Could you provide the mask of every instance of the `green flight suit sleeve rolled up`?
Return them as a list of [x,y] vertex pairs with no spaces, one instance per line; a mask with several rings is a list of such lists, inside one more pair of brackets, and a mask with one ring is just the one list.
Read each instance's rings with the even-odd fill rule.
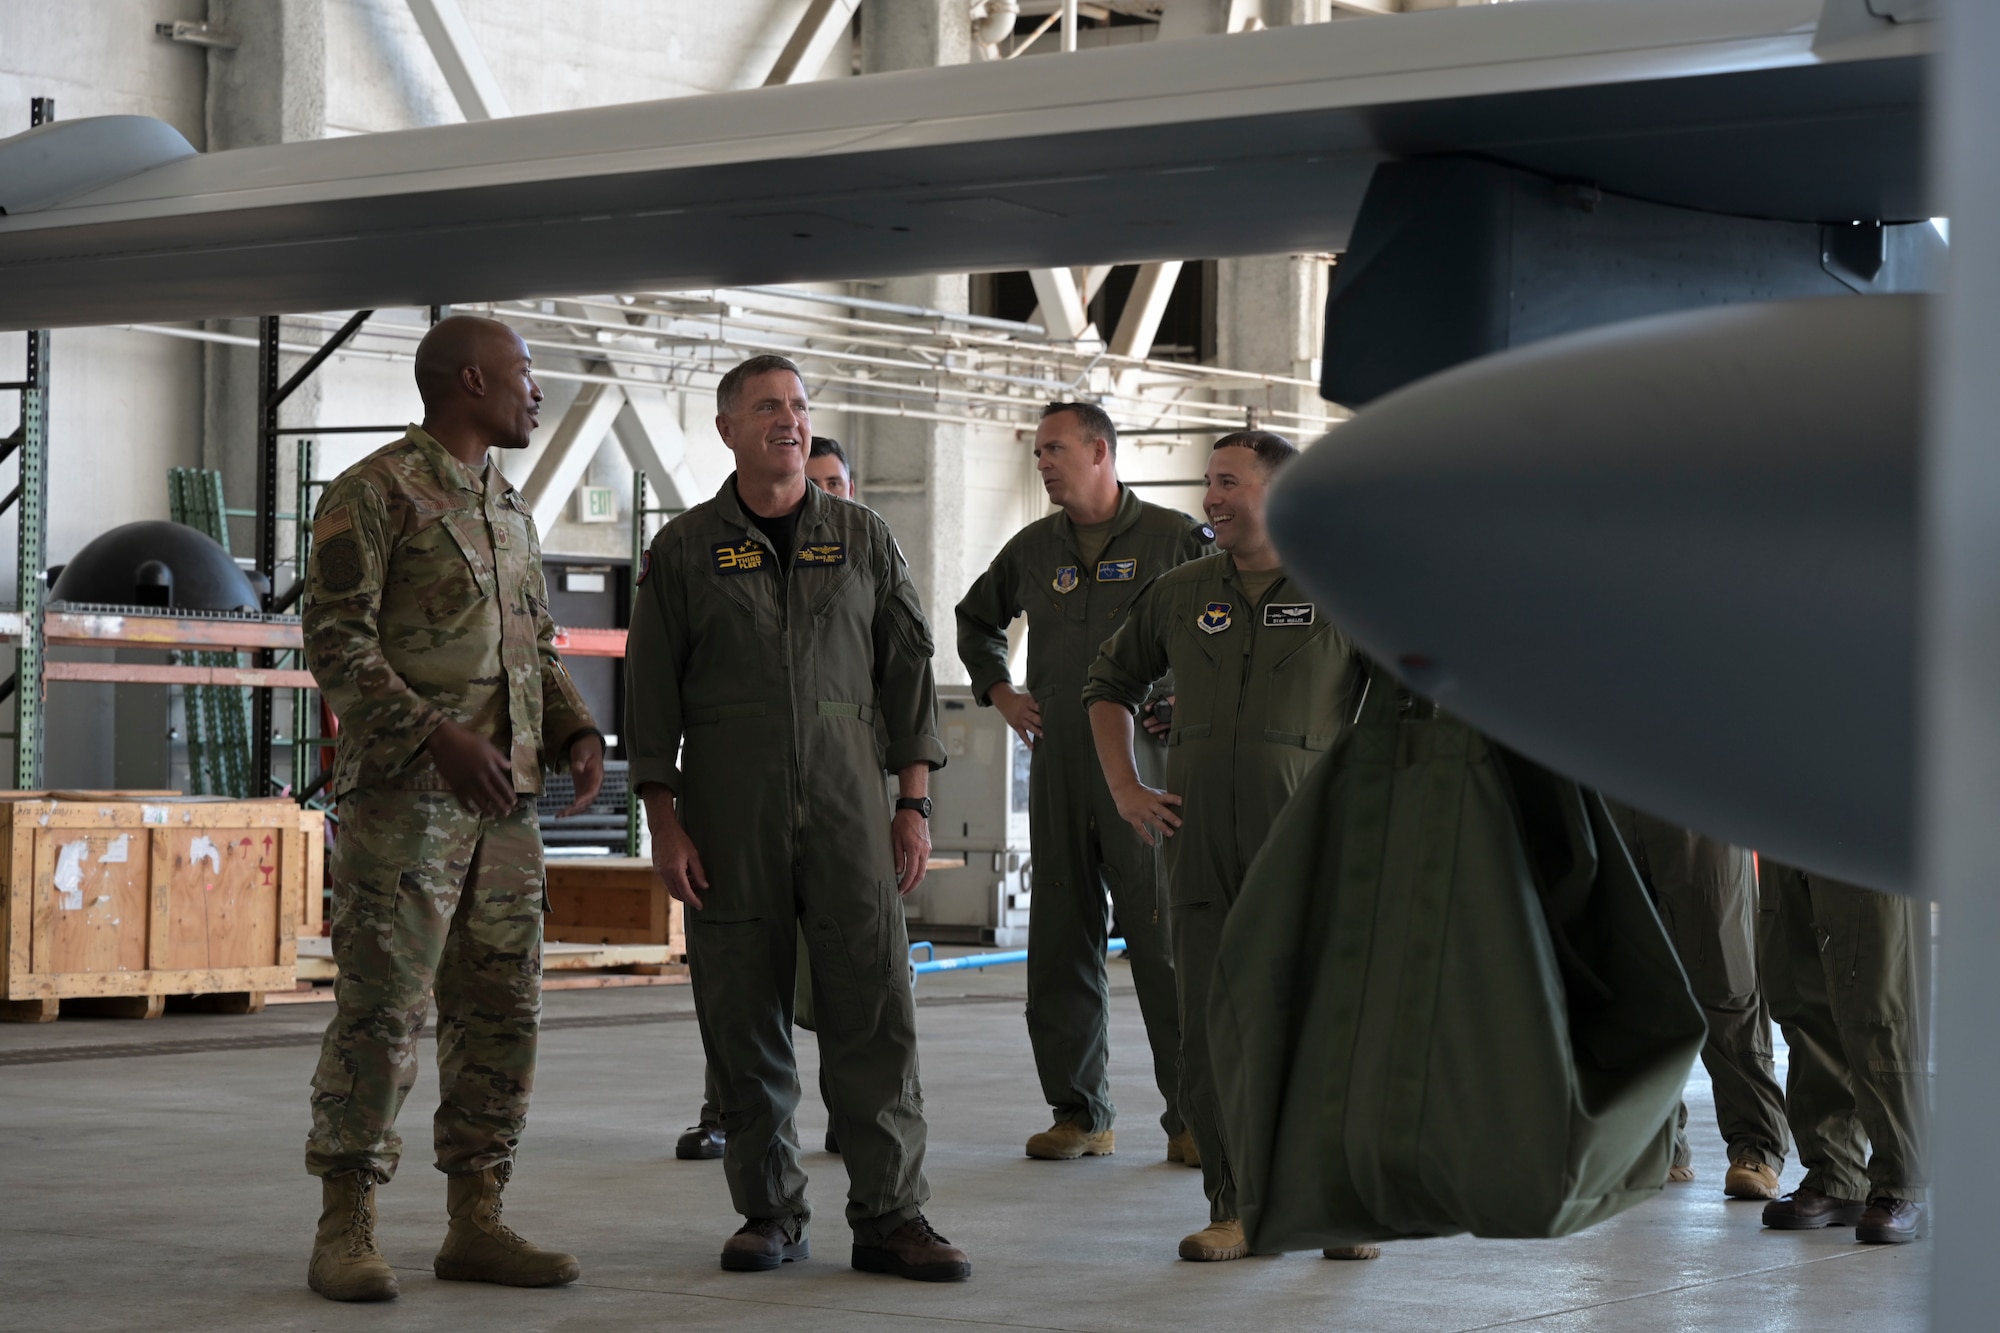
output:
[[1155,684],[1168,674],[1170,667],[1165,630],[1170,594],[1157,583],[1140,596],[1125,624],[1106,642],[1089,671],[1082,698],[1086,706],[1101,700],[1115,703],[1134,712],[1151,696]]
[[635,793],[648,784],[661,784],[678,796],[683,791],[679,755],[685,720],[680,686],[686,671],[689,638],[685,606],[675,569],[665,555],[669,535],[665,530],[653,542],[636,589],[628,637],[625,744],[629,760],[629,784]]
[[956,607],[957,645],[960,658],[969,674],[973,699],[981,706],[990,706],[989,693],[996,684],[1013,682],[1008,662],[1007,626],[1024,611],[1010,592],[1015,583],[1009,564],[1011,545],[1000,552]]
[[885,531],[875,553],[881,567],[872,633],[878,679],[878,702],[889,739],[882,763],[893,773],[920,762],[935,770],[943,767],[947,759],[937,731],[935,682],[932,664],[934,641],[903,556]]
[[418,752],[447,715],[419,694],[393,666],[384,650],[379,619],[394,530],[382,495],[363,479],[343,477],[325,491],[315,529],[329,531],[312,558],[302,628],[307,664],[327,702],[344,728],[367,739],[370,765],[386,773],[403,768]]

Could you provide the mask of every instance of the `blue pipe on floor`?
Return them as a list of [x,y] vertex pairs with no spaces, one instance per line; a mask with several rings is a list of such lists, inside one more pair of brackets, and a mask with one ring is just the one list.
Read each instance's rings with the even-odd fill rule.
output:
[[[957,970],[981,969],[992,966],[1023,963],[1029,958],[1026,950],[1018,950],[966,955],[942,960],[935,957],[935,947],[930,941],[912,943],[909,947],[911,969],[914,976]],[[1127,945],[1122,937],[1108,940],[1107,954],[1122,953]],[[926,950],[926,958],[919,962],[916,956],[918,950]]]

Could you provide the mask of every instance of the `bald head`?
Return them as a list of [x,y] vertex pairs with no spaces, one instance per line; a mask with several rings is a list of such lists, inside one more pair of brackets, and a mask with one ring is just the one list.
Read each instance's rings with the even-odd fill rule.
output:
[[443,430],[465,440],[467,449],[526,447],[537,420],[542,395],[531,374],[531,356],[522,338],[501,321],[470,315],[454,315],[434,325],[418,345],[414,375],[425,409],[427,430],[450,448]]

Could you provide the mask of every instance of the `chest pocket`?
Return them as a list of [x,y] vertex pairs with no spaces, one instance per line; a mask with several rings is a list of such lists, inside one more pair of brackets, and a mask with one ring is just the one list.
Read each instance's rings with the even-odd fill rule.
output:
[[1349,655],[1340,636],[1326,622],[1307,627],[1268,627],[1261,630],[1260,655],[1267,659],[1265,741],[1321,751],[1331,746],[1340,729]]
[[476,535],[477,517],[461,512],[446,512],[407,539],[397,554],[396,569],[411,598],[433,624],[446,623],[461,618],[495,595],[495,574]]

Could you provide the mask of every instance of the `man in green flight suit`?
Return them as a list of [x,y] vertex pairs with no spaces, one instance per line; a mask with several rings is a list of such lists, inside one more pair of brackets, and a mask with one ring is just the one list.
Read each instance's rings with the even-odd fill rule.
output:
[[[936,1282],[967,1278],[971,1264],[923,1218],[925,1135],[902,895],[922,881],[928,863],[928,773],[945,762],[937,733],[931,635],[902,555],[879,516],[806,483],[810,409],[798,367],[780,356],[756,356],[729,371],[717,388],[717,428],[738,466],[716,496],[674,519],[654,538],[641,571],[627,653],[631,784],[646,804],[655,866],[670,892],[688,906],[687,935],[697,1014],[726,1136],[723,1169],[744,1225],[724,1243],[720,1263],[730,1271],[766,1271],[808,1256],[809,1210],[794,1120],[800,1093],[791,1033],[800,923],[811,958],[818,1041],[849,1183],[847,1211],[854,1269]],[[901,790],[892,819],[883,779],[885,762]],[[878,711],[888,734],[886,758],[877,751]]]
[[[1613,801],[1606,802],[1654,901],[1709,1026],[1701,1058],[1712,1084],[1718,1128],[1727,1146],[1729,1163],[1722,1188],[1727,1197],[1746,1200],[1775,1200],[1788,1145],[1783,1092],[1775,1077],[1769,1011],[1758,981],[1758,884],[1752,854]],[[1694,1180],[1684,1104],[1669,1180],[1679,1183]]]
[[[1007,543],[956,609],[959,648],[976,701],[996,707],[1032,752],[1029,809],[1033,869],[1027,969],[1027,1024],[1043,1091],[1054,1112],[1054,1125],[1027,1139],[1028,1156],[1059,1161],[1113,1152],[1115,1108],[1109,1096],[1105,894],[1108,887],[1124,937],[1161,1095],[1169,1160],[1192,1163],[1196,1156],[1178,1106],[1179,1025],[1172,967],[1164,920],[1160,855],[1119,818],[1096,757],[1081,693],[1090,664],[1142,592],[1162,573],[1208,551],[1214,532],[1176,512],[1142,501],[1116,478],[1116,431],[1104,409],[1089,403],[1050,403],[1043,411],[1033,451],[1046,492],[1060,512],[1029,524]],[[1028,618],[1027,688],[1012,684],[1006,627],[1024,612]],[[1154,783],[1164,780],[1163,748],[1151,734],[1140,745],[1140,761]]]
[[[1287,578],[1265,526],[1265,497],[1271,477],[1298,453],[1289,441],[1268,431],[1234,432],[1218,440],[1209,460],[1204,508],[1221,551],[1164,573],[1144,592],[1091,668],[1084,692],[1097,750],[1117,811],[1142,837],[1167,836],[1172,941],[1180,1001],[1182,1109],[1196,1140],[1210,1208],[1210,1224],[1181,1241],[1180,1256],[1197,1261],[1233,1260],[1248,1253],[1232,1173],[1223,1145],[1207,1024],[1208,1000],[1223,923],[1273,822],[1311,766],[1331,747],[1352,707],[1354,660],[1348,641]],[[1170,670],[1177,697],[1168,744],[1167,790],[1144,785],[1135,766],[1133,712]],[[1375,1258],[1374,1246],[1326,1250],[1328,1258]]]
[[1927,1231],[1929,1092],[1924,954],[1930,948],[1929,907],[1920,900],[1879,892],[1766,860],[1760,866],[1765,917],[1761,963],[1766,995],[1790,1049],[1785,1109],[1807,1174],[1793,1193],[1764,1207],[1763,1225],[1780,1231],[1852,1226],[1862,1243],[1891,1244],[1913,1242]]
[[332,785],[341,821],[331,856],[336,1007],[313,1078],[307,1170],[323,1179],[323,1209],[308,1274],[310,1287],[333,1300],[382,1300],[398,1295],[398,1282],[374,1240],[374,1188],[394,1176],[402,1145],[393,1123],[416,1078],[416,1042],[434,989],[442,1102],[433,1122],[437,1167],[448,1176],[449,1231],[433,1266],[438,1278],[541,1287],[577,1280],[574,1257],[533,1247],[500,1221],[501,1192],[510,1177],[532,1085],[538,1033],[545,882],[535,799],[544,763],[567,762],[575,779],[574,814],[588,807],[602,783],[603,740],[555,650],[538,538],[526,504],[489,458],[489,450],[526,447],[541,399],[523,340],[499,322],[458,315],[433,326],[416,351],[425,422],[337,477],[319,502],[302,626],[308,664],[341,725]]

